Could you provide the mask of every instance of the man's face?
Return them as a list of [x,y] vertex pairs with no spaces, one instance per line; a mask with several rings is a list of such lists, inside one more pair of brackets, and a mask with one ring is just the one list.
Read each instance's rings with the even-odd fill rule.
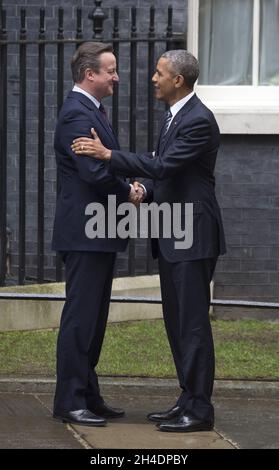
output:
[[116,69],[116,59],[113,53],[109,52],[105,52],[100,55],[100,69],[98,73],[94,72],[93,75],[94,81],[93,79],[92,85],[94,88],[94,95],[100,102],[103,97],[109,96],[113,94],[113,89],[114,83],[120,81]]
[[168,59],[164,58],[160,58],[157,64],[156,70],[152,78],[152,81],[154,85],[155,91],[155,95],[158,100],[166,101],[170,106],[175,99],[176,93],[175,80],[175,76],[173,72],[172,72],[170,68]]

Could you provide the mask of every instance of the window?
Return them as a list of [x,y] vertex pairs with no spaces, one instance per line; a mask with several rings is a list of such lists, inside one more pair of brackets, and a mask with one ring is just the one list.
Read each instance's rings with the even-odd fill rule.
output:
[[200,66],[200,75],[196,90],[201,99],[214,111],[223,133],[279,133],[279,47],[279,0],[188,0],[188,49],[199,58]]

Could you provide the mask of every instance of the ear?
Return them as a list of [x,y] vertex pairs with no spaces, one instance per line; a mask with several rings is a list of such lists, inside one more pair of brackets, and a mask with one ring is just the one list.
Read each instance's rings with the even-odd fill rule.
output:
[[177,88],[181,88],[184,84],[185,86],[185,81],[183,76],[181,75],[177,75],[175,78],[175,87]]
[[93,82],[95,77],[95,73],[91,68],[87,68],[85,71],[85,78],[90,81]]

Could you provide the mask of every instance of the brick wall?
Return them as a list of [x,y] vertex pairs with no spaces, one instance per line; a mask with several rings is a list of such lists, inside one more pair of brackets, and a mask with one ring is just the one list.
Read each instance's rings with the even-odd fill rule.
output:
[[215,297],[220,298],[253,300],[278,302],[279,263],[279,136],[270,136],[222,136],[222,142],[218,158],[216,173],[217,185],[217,196],[222,209],[227,242],[227,254],[219,259],[215,280]]

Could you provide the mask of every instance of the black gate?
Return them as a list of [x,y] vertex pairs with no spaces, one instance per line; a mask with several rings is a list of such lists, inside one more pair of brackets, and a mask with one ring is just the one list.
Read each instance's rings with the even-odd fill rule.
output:
[[[51,252],[50,242],[56,195],[56,169],[52,143],[56,117],[66,94],[72,87],[70,75],[70,58],[78,44],[86,40],[95,40],[113,43],[115,54],[117,58],[120,83],[111,99],[107,104],[114,129],[118,132],[121,148],[133,151],[153,150],[157,132],[157,123],[163,107],[154,102],[151,80],[157,57],[164,51],[171,48],[185,47],[185,34],[173,32],[173,11],[171,6],[165,11],[165,31],[156,31],[156,11],[152,5],[149,10],[149,18],[142,19],[139,25],[137,8],[131,7],[125,23],[121,23],[117,7],[105,12],[102,7],[102,1],[95,0],[95,9],[85,17],[81,8],[75,10],[75,26],[65,24],[65,11],[58,7],[53,21],[46,24],[46,10],[41,8],[37,15],[36,34],[34,30],[34,18],[29,19],[30,11],[21,8],[14,23],[19,29],[7,32],[6,11],[1,9],[0,30],[0,286],[10,282],[16,283],[56,281],[62,280],[62,268],[60,260]],[[118,257],[117,272],[119,276],[153,273],[156,269],[144,240],[131,240],[128,252]]]

